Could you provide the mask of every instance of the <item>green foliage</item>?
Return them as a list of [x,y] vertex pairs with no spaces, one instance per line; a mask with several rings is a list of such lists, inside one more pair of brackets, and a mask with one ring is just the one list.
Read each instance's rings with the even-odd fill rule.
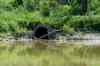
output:
[[15,7],[22,6],[23,4],[23,0],[14,0],[13,5]]
[[7,32],[9,27],[7,23],[5,22],[1,22],[0,25],[0,32]]
[[36,4],[35,0],[27,0],[25,1],[24,2],[24,8],[29,11],[34,11],[35,7],[36,9],[36,5],[35,2]]
[[90,9],[90,14],[95,15],[96,15],[100,14],[100,6],[99,8],[100,4],[100,0],[90,0],[90,5],[89,3]]
[[49,6],[48,1],[41,1],[40,4],[40,11],[43,16],[49,16]]
[[65,25],[64,24],[63,29],[65,33],[70,33],[68,34],[73,33],[74,33],[74,29],[68,26],[69,25]]
[[71,14],[76,15],[80,15],[80,0],[72,0],[71,3],[71,8],[72,6],[71,13]]
[[69,25],[75,29],[77,31],[100,31],[99,27],[100,23],[100,17],[98,16],[75,16],[77,17],[72,17],[72,19],[68,22],[68,26]]
[[[31,24],[31,26],[35,24],[46,24],[54,28],[59,29],[63,29],[63,27],[66,33],[67,29],[69,32],[68,28],[74,29],[76,31],[80,30],[83,31],[88,31],[86,30],[95,31],[100,31],[99,26],[100,24],[99,23],[100,21],[99,16],[93,16],[91,17],[87,16],[83,15],[85,16],[80,16],[80,1],[78,0],[73,0],[68,3],[64,4],[60,4],[60,3],[56,1],[58,0],[10,0],[4,1],[6,0],[0,0],[0,32],[16,32],[30,30],[31,27],[28,25]],[[88,3],[88,12],[86,12],[90,15],[99,15],[100,13],[100,7],[99,0],[91,0],[91,1],[89,0]],[[74,16],[77,15],[79,16]]]

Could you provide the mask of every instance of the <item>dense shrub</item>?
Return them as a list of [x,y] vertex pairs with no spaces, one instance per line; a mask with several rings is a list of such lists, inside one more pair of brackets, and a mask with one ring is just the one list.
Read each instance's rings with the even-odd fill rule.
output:
[[67,25],[63,25],[63,29],[65,33],[70,33],[68,34],[74,33],[74,29],[70,27]]
[[98,16],[75,16],[77,17],[72,17],[72,19],[68,22],[68,26],[69,25],[75,29],[77,31],[100,31],[99,24],[100,26],[100,17]]

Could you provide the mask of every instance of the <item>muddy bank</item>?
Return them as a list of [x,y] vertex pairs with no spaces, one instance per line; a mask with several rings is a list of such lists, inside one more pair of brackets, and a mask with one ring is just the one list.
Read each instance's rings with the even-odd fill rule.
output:
[[[62,33],[58,33],[60,34],[55,34],[55,40],[62,40],[60,39],[65,40],[100,40],[100,33],[78,33],[71,35],[72,34]],[[6,39],[11,40],[25,40],[23,39],[30,40],[34,39],[32,40],[36,39],[35,40],[39,38],[34,38],[33,39],[34,35],[32,31],[28,31],[30,32],[23,32],[17,33],[13,33],[9,34],[11,33],[4,34],[0,34],[0,41],[4,40],[8,40]],[[51,40],[52,40],[52,39],[51,38]]]
[[[66,33],[67,34],[57,34],[55,39],[47,40],[46,41],[50,44],[59,44],[63,43],[72,44],[77,44],[92,45],[100,45],[100,33],[79,33],[71,35]],[[13,44],[17,42],[21,42],[25,44],[30,44],[34,43],[34,41],[40,42],[42,40],[38,39],[34,39],[32,38],[33,34],[32,36],[32,31],[28,31],[30,32],[25,33],[27,32],[16,33],[14,34],[9,34],[9,33],[4,35],[0,35],[0,42],[5,42],[9,43],[10,41],[10,45],[12,43]]]

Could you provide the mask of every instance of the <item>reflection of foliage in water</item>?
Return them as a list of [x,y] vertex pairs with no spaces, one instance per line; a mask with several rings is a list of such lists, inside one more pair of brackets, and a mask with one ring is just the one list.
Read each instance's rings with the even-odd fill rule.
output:
[[[8,44],[10,45],[5,44],[1,44],[0,47],[1,48],[0,51],[0,62],[1,60],[0,64],[2,64],[2,66],[5,66],[6,64],[12,66],[10,65],[14,65],[13,64],[17,66],[21,65],[25,65],[25,66],[29,65],[46,66],[48,65],[49,66],[53,65],[54,66],[54,65],[59,66],[63,66],[67,65],[70,66],[68,65],[73,66],[73,65],[80,66],[82,65],[89,66],[91,65],[96,66],[94,65],[98,66],[100,65],[99,60],[100,62],[100,56],[99,58],[100,52],[99,54],[100,47],[98,46],[90,46],[80,45],[66,44],[66,43],[62,45],[64,46],[57,46],[49,48],[44,48],[34,47],[34,44],[29,45],[17,44],[16,42],[16,45],[14,45]],[[12,51],[8,50],[12,47],[13,47]],[[9,62],[6,62],[7,61]]]

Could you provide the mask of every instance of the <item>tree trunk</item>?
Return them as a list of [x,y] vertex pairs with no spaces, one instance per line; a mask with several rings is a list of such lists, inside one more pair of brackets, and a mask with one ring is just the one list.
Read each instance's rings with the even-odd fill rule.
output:
[[88,0],[80,0],[80,7],[81,15],[85,15],[87,12],[88,4]]

